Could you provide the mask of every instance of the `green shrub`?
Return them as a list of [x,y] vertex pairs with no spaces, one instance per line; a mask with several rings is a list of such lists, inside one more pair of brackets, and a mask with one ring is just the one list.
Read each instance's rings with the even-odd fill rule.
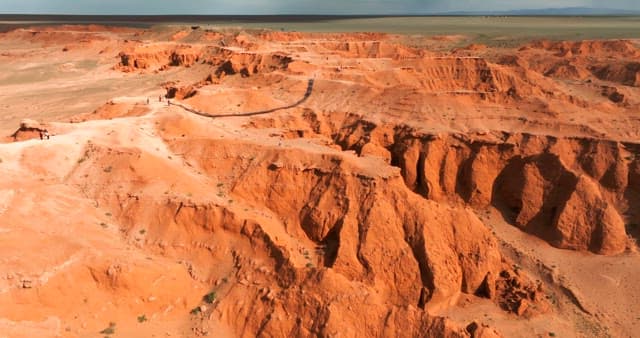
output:
[[216,293],[212,291],[204,296],[203,299],[205,302],[210,304],[214,302],[216,299]]
[[115,333],[115,329],[116,325],[114,322],[110,322],[108,327],[103,330],[99,332],[100,334],[111,335]]

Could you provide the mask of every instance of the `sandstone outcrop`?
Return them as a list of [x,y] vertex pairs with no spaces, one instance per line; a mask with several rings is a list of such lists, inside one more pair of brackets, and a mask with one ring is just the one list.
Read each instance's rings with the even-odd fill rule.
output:
[[170,67],[174,67],[181,66],[188,67],[196,63],[201,60],[203,53],[199,47],[194,47],[190,45],[135,45],[119,53],[118,57],[120,61],[114,68],[124,72],[129,72],[139,70],[161,70]]
[[538,235],[559,248],[590,251],[608,255],[622,253],[629,244],[624,224],[637,222],[635,213],[631,214],[632,219],[626,221],[637,202],[630,192],[636,189],[630,182],[635,162],[626,161],[624,154],[630,150],[635,153],[637,146],[602,140],[573,138],[563,139],[533,135],[498,133],[469,135],[437,135],[423,134],[405,126],[379,125],[350,115],[341,121],[334,116],[330,120],[337,122],[329,132],[343,149],[354,150],[362,155],[386,156],[385,151],[389,152],[392,165],[399,167],[406,187],[431,200],[466,204],[481,208],[492,205],[503,210],[505,217],[526,231]]
[[16,142],[23,141],[31,139],[41,139],[42,133],[50,127],[40,122],[30,119],[23,119],[20,123],[19,127],[10,137],[12,141]]

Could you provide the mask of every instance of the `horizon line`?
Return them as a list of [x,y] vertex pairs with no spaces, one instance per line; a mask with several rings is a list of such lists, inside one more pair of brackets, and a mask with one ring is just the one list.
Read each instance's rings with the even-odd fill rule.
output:
[[573,6],[567,6],[563,7],[541,7],[537,8],[527,7],[504,10],[492,9],[487,9],[469,10],[461,9],[442,11],[434,11],[428,10],[407,12],[401,11],[392,11],[389,13],[381,13],[377,12],[369,13],[345,12],[346,13],[324,12],[317,14],[299,12],[265,13],[254,13],[250,14],[232,13],[161,13],[157,12],[137,13],[106,13],[102,12],[98,13],[84,12],[75,13],[67,12],[55,12],[51,13],[35,12],[4,12],[0,11],[0,15],[4,16],[11,15],[34,16],[119,16],[127,17],[132,16],[141,16],[145,17],[154,16],[176,16],[225,17],[231,16],[238,17],[262,17],[285,16],[322,17],[403,17],[436,16],[609,16],[640,15],[640,9],[605,7]]
[[607,13],[595,13],[591,14],[587,13],[569,14],[565,13],[553,14],[522,14],[516,13],[522,10],[514,10],[516,11],[498,12],[486,11],[468,12],[460,11],[425,13],[421,14],[409,13],[379,14],[311,14],[291,13],[269,14],[188,14],[184,13],[178,14],[109,14],[45,13],[0,13],[2,17],[11,16],[52,17],[148,17],[231,17],[244,18],[267,17],[299,17],[322,18],[370,18],[403,17],[455,16],[459,17],[474,16],[519,17],[560,17],[564,16],[569,17],[594,16],[636,16],[640,15],[640,11],[631,11],[619,10],[619,12]]

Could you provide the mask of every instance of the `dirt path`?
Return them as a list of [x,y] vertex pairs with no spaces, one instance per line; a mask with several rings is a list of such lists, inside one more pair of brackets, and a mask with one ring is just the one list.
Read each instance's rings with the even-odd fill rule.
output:
[[312,94],[315,80],[313,79],[309,79],[306,91],[303,97],[298,101],[292,104],[286,106],[269,109],[265,110],[250,112],[241,113],[223,114],[211,114],[204,112],[199,111],[191,107],[189,107],[183,103],[179,103],[168,101],[168,104],[171,105],[177,106],[187,111],[198,115],[212,118],[225,117],[247,117],[252,116],[263,115],[273,113],[279,111],[293,108],[305,102]]

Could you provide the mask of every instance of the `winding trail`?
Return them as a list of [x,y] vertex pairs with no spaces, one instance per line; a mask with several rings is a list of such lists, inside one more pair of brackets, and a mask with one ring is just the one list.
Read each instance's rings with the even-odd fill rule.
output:
[[236,117],[251,116],[267,114],[282,110],[293,108],[305,102],[312,94],[315,80],[309,78],[306,91],[304,95],[301,99],[294,103],[289,105],[265,110],[250,112],[241,113],[223,114],[211,114],[204,112],[199,111],[193,108],[187,106],[181,103],[169,102],[167,104],[177,106],[194,114],[206,117],[214,118],[223,117]]

